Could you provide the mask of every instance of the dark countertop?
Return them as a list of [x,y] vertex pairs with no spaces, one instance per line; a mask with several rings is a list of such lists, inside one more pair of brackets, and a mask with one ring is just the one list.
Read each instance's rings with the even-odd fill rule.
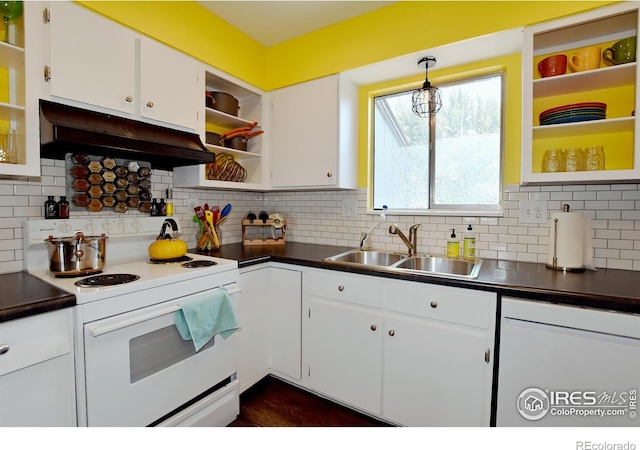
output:
[[376,275],[391,278],[491,291],[504,295],[571,305],[640,314],[640,272],[614,269],[601,269],[579,273],[564,272],[548,269],[545,264],[484,259],[478,278],[473,280],[469,280],[432,276],[391,273],[369,267],[356,268],[322,262],[324,258],[354,249],[350,247],[344,247],[288,242],[282,246],[244,246],[240,243],[226,244],[210,255],[237,260],[240,268],[268,261],[280,262],[368,275]]
[[75,296],[53,286],[26,272],[18,272],[0,275],[0,323],[33,315],[52,311],[76,305]]
[[[220,250],[208,254],[224,258],[237,260],[240,268],[271,261],[332,270],[428,283],[490,291],[505,295],[564,304],[640,314],[640,273],[635,271],[603,269],[581,273],[568,273],[547,269],[544,264],[484,259],[478,279],[468,280],[434,276],[391,273],[370,267],[355,268],[323,262],[323,259],[352,249],[347,247],[288,242],[285,246],[244,246],[240,243],[224,244]],[[16,319],[76,305],[75,297],[25,272],[0,274],[0,322]]]

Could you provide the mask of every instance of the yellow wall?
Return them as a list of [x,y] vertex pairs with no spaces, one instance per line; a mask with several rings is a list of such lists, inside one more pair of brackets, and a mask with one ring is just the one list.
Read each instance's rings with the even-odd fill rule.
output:
[[[403,1],[267,48],[220,19],[198,4],[190,1],[78,1],[84,5],[106,16],[185,52],[209,64],[266,91],[408,54],[478,36],[537,23],[618,2],[607,1]],[[513,55],[494,61],[485,62],[479,66],[491,65],[504,66],[507,71],[506,137],[504,171],[504,183],[520,183],[521,100],[520,55]],[[368,101],[371,91],[385,88],[377,85],[362,88],[360,109],[359,186],[367,186],[368,140]],[[430,72],[430,80],[436,83],[456,72],[475,70],[478,64]],[[423,81],[421,72],[416,77],[391,83],[415,85]]]
[[578,1],[492,1],[403,1],[279,44],[267,49],[267,90],[331,74],[415,52],[470,38],[540,22],[601,6],[613,2],[593,1],[582,2]]

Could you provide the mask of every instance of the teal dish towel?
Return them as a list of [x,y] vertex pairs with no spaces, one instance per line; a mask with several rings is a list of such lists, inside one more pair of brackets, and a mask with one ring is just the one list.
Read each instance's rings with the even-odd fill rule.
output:
[[235,314],[229,295],[225,288],[220,288],[213,291],[205,292],[179,304],[182,308],[175,313],[175,325],[183,340],[193,340],[196,353],[218,333],[225,338],[232,334],[240,326]]

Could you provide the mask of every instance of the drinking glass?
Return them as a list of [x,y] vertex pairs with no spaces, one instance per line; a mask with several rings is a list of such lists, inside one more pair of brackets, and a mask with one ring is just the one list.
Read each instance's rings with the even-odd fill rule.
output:
[[17,18],[21,16],[23,12],[23,1],[0,1],[0,14],[2,14],[4,21],[5,32],[4,37],[4,42],[9,44],[9,21]]
[[593,146],[585,149],[585,166],[586,170],[594,171],[597,170],[605,170],[605,156],[603,146]]
[[569,148],[564,150],[565,164],[567,172],[571,172],[580,171],[584,170],[584,153],[582,148]]
[[16,140],[16,131],[12,129],[0,129],[0,163],[17,163]]
[[551,149],[546,151],[543,156],[542,172],[561,172],[565,171],[565,161],[562,149]]

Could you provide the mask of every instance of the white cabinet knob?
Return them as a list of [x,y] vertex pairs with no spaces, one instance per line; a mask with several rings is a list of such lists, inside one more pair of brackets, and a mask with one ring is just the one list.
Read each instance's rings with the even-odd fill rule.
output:
[[131,95],[127,95],[125,98],[125,101],[129,102],[133,102],[133,97]]

